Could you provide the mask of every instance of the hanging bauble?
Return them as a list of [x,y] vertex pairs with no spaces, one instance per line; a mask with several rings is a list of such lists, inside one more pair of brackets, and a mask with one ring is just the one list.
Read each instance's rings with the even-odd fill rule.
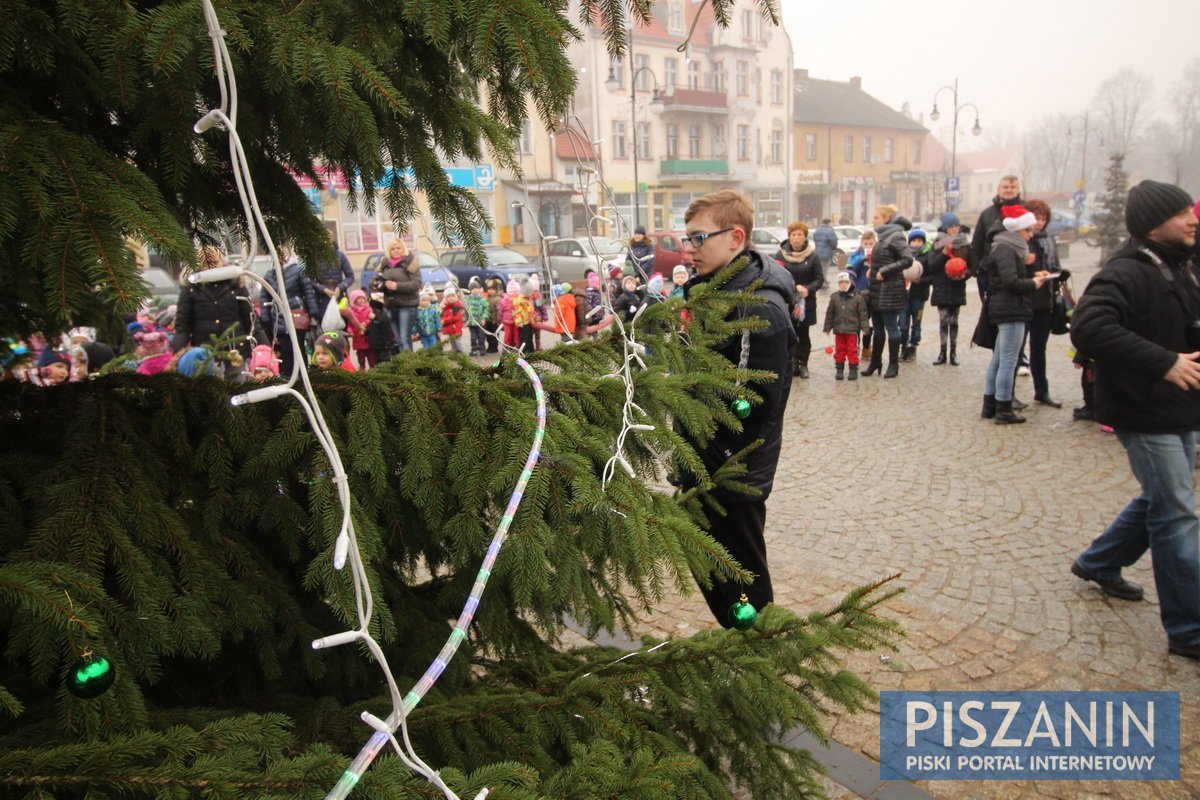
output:
[[103,656],[92,653],[87,653],[71,667],[67,677],[67,689],[74,696],[83,699],[93,699],[104,693],[113,685],[116,675],[115,665]]
[[230,350],[227,355],[227,360],[232,367],[239,368],[244,365],[244,358],[238,350]]
[[738,398],[732,402],[731,406],[734,414],[740,419],[745,419],[749,416],[751,408],[749,401],[744,398]]
[[739,601],[732,605],[729,612],[729,619],[732,626],[741,631],[746,631],[751,629],[754,625],[757,619],[758,613],[757,609],[749,602],[746,595],[742,594]]

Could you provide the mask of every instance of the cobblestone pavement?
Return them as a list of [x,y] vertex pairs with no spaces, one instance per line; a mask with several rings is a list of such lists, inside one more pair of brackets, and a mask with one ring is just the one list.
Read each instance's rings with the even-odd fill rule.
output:
[[[801,613],[830,607],[850,589],[897,572],[906,591],[885,607],[902,624],[907,636],[886,661],[877,653],[852,658],[847,664],[877,690],[1169,690],[1181,692],[1182,779],[1178,782],[1087,781],[919,782],[933,796],[949,798],[1179,798],[1200,796],[1200,664],[1167,653],[1148,555],[1124,574],[1147,587],[1146,601],[1132,604],[1106,597],[1068,572],[1072,560],[1138,491],[1119,441],[1093,423],[1073,422],[1071,408],[1081,403],[1079,376],[1068,355],[1068,336],[1052,336],[1047,355],[1051,395],[1065,403],[1060,411],[1033,405],[1031,379],[1018,377],[1017,396],[1030,404],[1025,425],[997,426],[979,418],[983,376],[991,352],[967,346],[980,307],[973,283],[963,315],[958,367],[931,365],[937,350],[936,312],[926,315],[917,363],[902,365],[899,378],[835,382],[821,333],[816,334],[809,381],[794,381],[780,466],[768,507],[767,539],[777,602]],[[713,624],[701,597],[670,597],[635,633],[680,637]],[[829,718],[833,739],[878,760],[878,712]],[[1096,251],[1080,246],[1067,262],[1080,293],[1093,273]]]

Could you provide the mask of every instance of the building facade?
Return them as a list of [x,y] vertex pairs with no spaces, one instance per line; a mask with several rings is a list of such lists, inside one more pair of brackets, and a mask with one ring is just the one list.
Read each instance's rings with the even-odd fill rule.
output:
[[815,220],[828,217],[846,224],[868,224],[875,205],[893,203],[906,215],[919,216],[925,207],[926,129],[919,123],[863,92],[858,76],[842,82],[811,78],[806,69],[793,70],[793,177],[794,203],[799,219]]

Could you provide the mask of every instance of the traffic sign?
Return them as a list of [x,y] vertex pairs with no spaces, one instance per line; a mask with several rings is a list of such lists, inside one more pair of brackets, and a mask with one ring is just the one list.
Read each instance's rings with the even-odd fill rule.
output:
[[947,177],[945,183],[945,189],[948,196],[952,192],[957,194],[959,190],[959,178],[955,176],[953,177]]

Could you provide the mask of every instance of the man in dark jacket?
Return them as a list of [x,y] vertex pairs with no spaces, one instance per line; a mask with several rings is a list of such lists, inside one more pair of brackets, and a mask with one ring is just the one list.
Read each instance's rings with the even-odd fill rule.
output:
[[354,284],[355,275],[347,257],[338,246],[332,230],[329,231],[334,258],[331,262],[324,262],[317,265],[318,278],[316,282],[318,310],[318,324],[322,319],[329,301],[338,297],[340,293],[346,292]]
[[1019,177],[1007,175],[1001,178],[992,205],[983,210],[973,231],[969,264],[978,271],[977,278],[977,286],[981,301],[986,297],[987,277],[981,267],[990,251],[995,235],[1003,231],[1002,222],[1002,209],[1006,206],[1021,205]]
[[797,339],[790,319],[797,300],[791,279],[783,269],[765,259],[750,247],[749,238],[753,225],[753,211],[745,197],[731,190],[721,190],[693,200],[685,215],[687,236],[682,239],[685,250],[693,254],[696,275],[684,288],[688,295],[698,286],[709,282],[725,291],[739,292],[761,281],[755,292],[766,302],[738,307],[731,313],[741,318],[756,317],[766,321],[770,327],[730,338],[716,348],[732,364],[749,369],[773,372],[775,378],[748,387],[763,400],[743,418],[740,431],[719,425],[709,442],[696,448],[710,475],[737,453],[759,439],[763,443],[746,457],[747,474],[740,480],[761,492],[756,497],[729,489],[715,489],[712,496],[724,506],[725,516],[705,507],[710,534],[744,568],[757,576],[749,586],[725,581],[712,574],[713,586],[700,589],[718,623],[729,628],[731,607],[744,595],[757,610],[774,600],[767,562],[764,535],[767,498],[771,490],[782,443],[783,418],[790,391],[792,366]]
[[1196,243],[1197,222],[1189,195],[1179,187],[1147,180],[1129,190],[1125,223],[1132,237],[1117,248],[1088,286],[1072,318],[1071,337],[1076,347],[1096,361],[1096,419],[1112,426],[1125,449],[1142,491],[1071,565],[1074,575],[1098,584],[1104,593],[1130,601],[1142,600],[1143,588],[1122,578],[1121,571],[1150,550],[1162,621],[1171,653],[1200,660],[1200,522],[1196,514],[1193,473],[1200,416],[1200,277],[1189,256]]
[[822,261],[823,267],[828,268],[838,247],[838,237],[831,225],[831,220],[827,218],[822,220],[820,225],[813,231],[812,240],[818,255]]
[[[172,339],[172,349],[176,352],[195,346],[213,345],[215,337],[220,338],[229,331],[236,338],[226,343],[237,349],[243,358],[248,358],[254,345],[253,311],[248,292],[236,279],[210,283],[188,284],[182,288],[177,302],[174,333]],[[203,246],[199,253],[199,265],[201,269],[215,268],[224,265],[224,259],[215,247]]]

